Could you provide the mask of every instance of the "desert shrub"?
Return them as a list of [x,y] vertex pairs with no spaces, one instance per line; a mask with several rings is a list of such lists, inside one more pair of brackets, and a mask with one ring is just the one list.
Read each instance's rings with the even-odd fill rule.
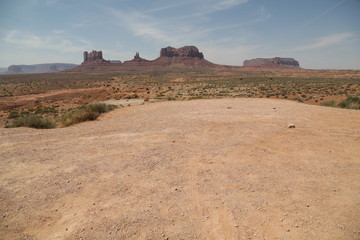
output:
[[167,95],[166,98],[166,100],[170,101],[175,100],[177,99],[172,95]]
[[201,96],[193,96],[188,98],[189,100],[198,99],[202,99],[205,97]]
[[359,110],[360,108],[360,97],[354,96],[348,96],[348,98],[347,99],[342,101],[339,103],[338,104],[339,107],[349,109],[355,109]]
[[9,116],[8,114],[8,119],[12,119],[20,117],[20,114],[17,112],[10,112]]
[[321,106],[332,107],[336,107],[338,103],[337,101],[333,100],[328,100],[326,101],[325,101],[320,104]]
[[48,129],[55,128],[55,123],[49,119],[36,115],[26,115],[28,116],[21,117],[14,119],[11,125],[7,126],[8,127],[15,127],[13,128],[20,127],[28,127],[40,129]]
[[360,96],[348,96],[347,101],[349,101],[353,103],[360,104]]
[[62,116],[62,124],[65,126],[69,126],[78,123],[82,122],[95,120],[103,113],[108,112],[118,107],[116,106],[103,103],[92,103],[94,104],[90,104],[84,105],[70,111]]
[[266,96],[266,98],[268,98],[272,96],[275,96],[277,94],[275,93],[267,93]]
[[88,112],[92,112],[99,113],[99,114],[108,112],[116,108],[116,105],[112,105],[103,103],[91,103],[93,104],[89,104],[81,106],[80,109],[84,109]]
[[38,108],[35,112],[35,114],[47,114],[51,113],[55,114],[59,112],[54,108],[50,107],[45,107],[47,108]]
[[301,98],[297,97],[292,97],[294,98],[290,98],[290,100],[299,101],[299,102],[303,102],[305,101]]

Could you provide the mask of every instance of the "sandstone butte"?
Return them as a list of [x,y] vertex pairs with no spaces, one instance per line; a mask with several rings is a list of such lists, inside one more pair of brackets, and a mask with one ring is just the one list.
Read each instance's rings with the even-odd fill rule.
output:
[[[237,69],[241,66],[232,66],[215,64],[205,59],[203,54],[196,46],[185,46],[177,49],[169,46],[160,50],[160,56],[153,60],[148,60],[140,57],[140,54],[137,52],[132,60],[124,61],[125,62],[110,60],[105,60],[101,51],[84,52],[84,60],[82,64],[68,71],[76,71],[107,70],[154,70],[168,68],[180,68],[185,67],[196,68]],[[299,62],[292,58],[285,58],[275,57],[277,58],[247,60],[243,63],[248,67],[277,67],[281,68],[285,67],[290,68],[300,68]]]

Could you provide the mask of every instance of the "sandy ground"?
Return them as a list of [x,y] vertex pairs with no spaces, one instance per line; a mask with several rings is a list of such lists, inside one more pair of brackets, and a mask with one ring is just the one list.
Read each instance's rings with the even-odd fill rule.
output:
[[[171,101],[116,109],[97,121],[84,123],[63,129],[41,130],[23,128],[15,129],[0,129],[0,239],[360,239],[360,111],[329,108],[302,104],[289,101],[265,99],[226,99],[220,100]],[[288,123],[294,123],[296,128],[288,129]]]

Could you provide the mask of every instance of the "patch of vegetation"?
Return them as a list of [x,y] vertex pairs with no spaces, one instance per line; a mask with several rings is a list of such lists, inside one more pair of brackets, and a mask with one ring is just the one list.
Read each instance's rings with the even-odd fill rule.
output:
[[341,101],[338,105],[339,107],[349,109],[354,109],[359,110],[360,108],[360,97],[358,96],[348,96],[346,100]]
[[53,107],[47,107],[45,108],[38,108],[35,112],[35,114],[51,114],[49,113],[55,114],[59,112]]
[[304,102],[304,100],[302,98],[298,97],[292,97],[294,98],[290,98],[290,100],[299,101],[300,102]]
[[338,102],[334,100],[329,100],[325,101],[320,104],[321,106],[332,107],[337,107]]
[[166,98],[166,100],[170,101],[175,100],[177,99],[172,95],[167,95]]
[[198,99],[204,99],[204,97],[202,96],[192,96],[194,97],[190,97],[189,100]]
[[360,97],[358,96],[348,96],[347,99],[344,100],[339,102],[340,101],[331,100],[322,102],[321,105],[323,106],[332,107],[336,107],[348,109],[352,109],[359,110],[360,108]]
[[[103,103],[93,103],[91,104],[83,105],[77,108],[69,110],[63,110],[60,116],[57,114],[60,112],[52,110],[55,108],[46,108],[39,110],[35,111],[35,113],[31,113],[28,111],[24,111],[20,113],[16,112],[11,112],[8,117],[9,119],[13,119],[11,123],[6,125],[5,127],[9,128],[24,127],[28,127],[40,129],[49,129],[54,128],[57,126],[62,126],[66,127],[81,122],[94,120],[98,118],[101,114],[106,113],[118,107],[116,106]],[[45,116],[40,115],[45,113]]]
[[8,119],[12,119],[20,117],[20,114],[17,112],[10,112],[9,116],[8,114]]
[[10,128],[23,127],[27,127],[39,129],[51,129],[56,127],[55,123],[49,119],[38,115],[26,115],[28,116],[20,117],[14,119],[11,125],[7,125],[6,127]]
[[102,114],[110,111],[118,107],[116,106],[103,103],[93,103],[91,104],[83,105],[68,112],[62,116],[62,125],[65,126],[69,126],[78,123],[82,122],[95,120]]

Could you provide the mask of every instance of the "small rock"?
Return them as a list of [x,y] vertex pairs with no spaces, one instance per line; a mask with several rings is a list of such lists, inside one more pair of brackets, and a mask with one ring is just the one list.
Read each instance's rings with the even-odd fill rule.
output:
[[295,128],[295,124],[291,123],[289,123],[288,126],[288,128]]

